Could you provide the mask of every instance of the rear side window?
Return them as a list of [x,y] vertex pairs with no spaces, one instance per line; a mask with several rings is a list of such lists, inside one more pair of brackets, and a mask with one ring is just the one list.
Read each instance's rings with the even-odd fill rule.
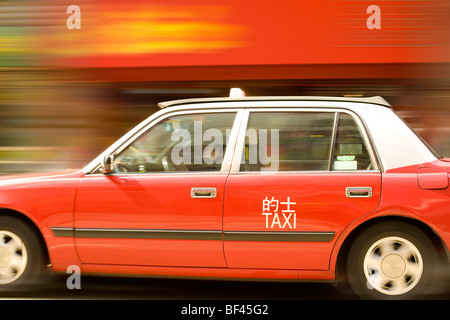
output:
[[240,172],[252,172],[267,171],[271,172],[284,171],[338,171],[369,170],[373,168],[368,150],[358,126],[353,117],[346,113],[324,112],[250,112],[241,159]]
[[330,154],[332,143],[335,113],[305,113],[285,112],[281,113],[251,113],[248,122],[243,153],[241,160],[241,171],[305,171],[328,170]]
[[373,169],[373,167],[369,153],[360,130],[353,117],[348,114],[340,113],[339,116],[333,159],[333,170],[368,170]]

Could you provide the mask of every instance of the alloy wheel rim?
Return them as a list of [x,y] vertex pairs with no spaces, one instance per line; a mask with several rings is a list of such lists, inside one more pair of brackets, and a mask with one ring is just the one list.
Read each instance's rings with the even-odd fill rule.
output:
[[20,278],[24,272],[27,266],[28,257],[27,251],[24,243],[20,237],[13,233],[9,231],[0,230],[0,284],[8,284],[13,282]]
[[404,294],[410,291],[419,283],[423,273],[423,261],[421,253],[414,244],[407,240],[401,237],[392,236],[380,239],[373,244],[368,250],[364,258],[363,266],[368,288],[373,289],[383,294],[390,295],[399,295]]

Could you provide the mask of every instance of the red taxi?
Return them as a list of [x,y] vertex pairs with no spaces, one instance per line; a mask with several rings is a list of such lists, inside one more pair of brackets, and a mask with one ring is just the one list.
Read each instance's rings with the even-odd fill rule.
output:
[[234,97],[178,100],[159,104],[162,109],[137,126],[81,170],[0,177],[0,286],[7,287],[30,281],[48,266],[52,271],[65,272],[69,266],[78,265],[83,273],[136,274],[158,276],[246,279],[348,281],[356,293],[364,298],[408,298],[423,294],[434,284],[439,266],[447,263],[450,238],[449,160],[439,157],[397,116],[383,98],[307,97]]

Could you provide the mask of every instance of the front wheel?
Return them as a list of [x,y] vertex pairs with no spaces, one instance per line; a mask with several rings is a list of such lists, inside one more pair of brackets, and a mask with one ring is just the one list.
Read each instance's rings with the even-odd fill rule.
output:
[[347,275],[350,285],[359,296],[368,299],[406,299],[415,298],[425,293],[432,284],[434,270],[437,266],[437,255],[430,239],[419,229],[409,224],[396,222],[389,222],[376,225],[369,228],[358,237],[350,250],[347,261]]
[[44,262],[43,254],[39,239],[32,228],[20,220],[9,216],[0,216],[0,288],[9,288],[21,284],[28,284],[36,280],[37,276],[42,274]]

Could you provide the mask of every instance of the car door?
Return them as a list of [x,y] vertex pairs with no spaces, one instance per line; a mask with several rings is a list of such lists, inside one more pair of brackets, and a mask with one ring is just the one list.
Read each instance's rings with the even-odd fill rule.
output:
[[314,270],[328,270],[332,246],[342,230],[354,219],[377,208],[380,200],[381,174],[361,122],[356,115],[344,110],[322,109],[300,110],[288,109],[257,109],[249,111],[247,130],[241,133],[236,150],[243,150],[235,154],[232,172],[228,178],[224,205],[224,251],[229,268],[309,269]]
[[114,172],[107,175],[98,172],[86,175],[80,182],[75,205],[75,235],[76,247],[82,263],[98,264],[170,266],[225,267],[222,242],[222,222],[224,187],[230,169],[224,164],[227,143],[236,118],[236,111],[220,110],[198,112],[180,112],[168,115],[163,119],[154,122],[146,132],[119,149],[114,154]]

